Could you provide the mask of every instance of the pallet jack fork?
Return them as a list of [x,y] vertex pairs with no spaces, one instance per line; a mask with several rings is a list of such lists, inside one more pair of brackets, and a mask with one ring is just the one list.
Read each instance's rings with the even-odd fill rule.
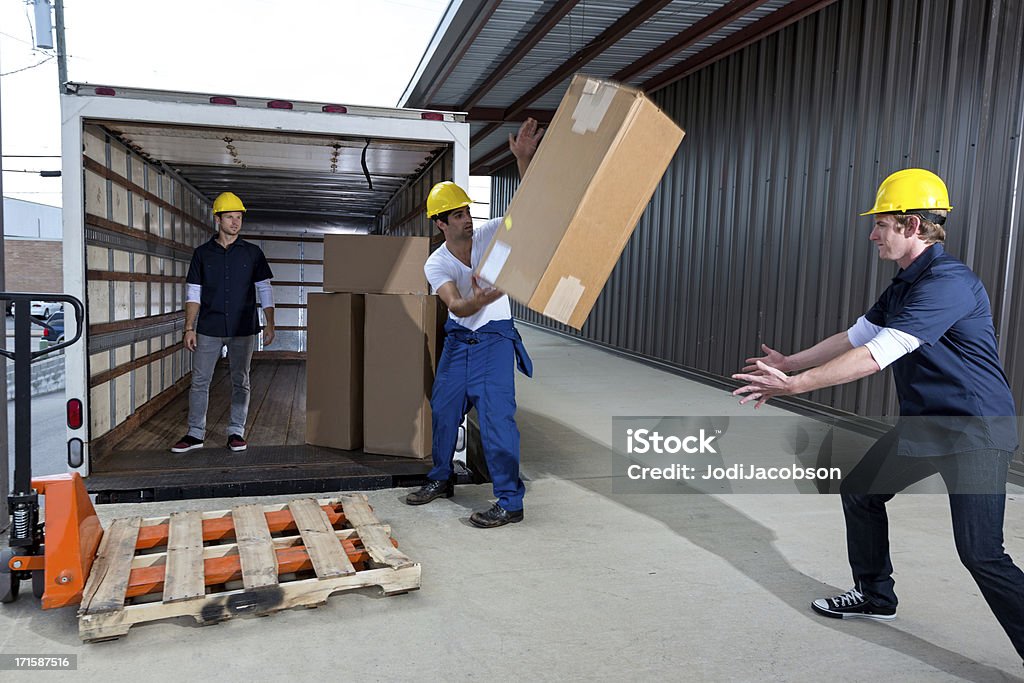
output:
[[[11,519],[8,546],[0,551],[0,602],[9,603],[17,599],[21,580],[31,580],[34,594],[41,599],[43,609],[79,604],[103,531],[80,474],[72,473],[31,479],[31,362],[75,343],[81,338],[84,320],[84,306],[77,298],[62,294],[0,293],[0,299],[14,302],[15,342],[13,351],[0,349],[0,354],[15,362],[15,464],[12,490],[7,502]],[[76,320],[75,336],[71,339],[37,351],[31,349],[31,301],[63,302],[73,306]],[[46,496],[46,521],[40,522],[39,495]]]

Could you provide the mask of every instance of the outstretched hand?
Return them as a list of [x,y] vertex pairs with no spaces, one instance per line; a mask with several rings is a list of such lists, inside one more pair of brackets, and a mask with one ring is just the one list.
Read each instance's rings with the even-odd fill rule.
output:
[[785,372],[789,370],[787,366],[787,357],[783,354],[769,347],[765,344],[761,344],[761,349],[765,354],[764,356],[747,358],[744,362],[748,364],[743,367],[742,372],[746,373],[755,372],[757,369],[756,363],[759,361],[771,367]]
[[749,383],[731,392],[735,396],[744,396],[740,401],[741,405],[756,400],[755,408],[759,408],[772,397],[793,394],[792,378],[780,370],[767,364],[760,360],[755,360],[752,373],[741,373],[733,374],[731,378]]

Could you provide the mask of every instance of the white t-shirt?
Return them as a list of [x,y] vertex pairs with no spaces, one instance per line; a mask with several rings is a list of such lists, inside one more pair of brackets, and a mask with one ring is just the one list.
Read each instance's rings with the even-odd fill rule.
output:
[[[424,265],[424,271],[427,279],[435,293],[447,282],[454,282],[462,298],[472,297],[472,274],[504,219],[499,217],[488,221],[473,231],[471,255],[471,267],[468,267],[450,252],[444,243],[430,255]],[[449,312],[449,316],[459,324],[471,330],[476,330],[492,320],[506,320],[511,318],[510,302],[506,294],[471,316],[460,318]]]

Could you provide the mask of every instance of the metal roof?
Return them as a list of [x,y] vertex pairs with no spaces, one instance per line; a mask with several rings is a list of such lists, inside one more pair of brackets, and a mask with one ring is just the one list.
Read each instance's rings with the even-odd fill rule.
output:
[[549,122],[576,71],[624,82],[649,92],[660,89],[834,2],[833,0],[537,0],[452,0],[398,106],[466,112],[471,126],[471,173],[484,175],[513,161],[507,149],[507,138],[528,115]]
[[380,139],[365,140],[339,135],[320,135],[221,128],[131,123],[108,121],[101,124],[143,156],[156,159],[173,168],[201,192],[210,197],[219,193],[228,182],[239,196],[245,196],[249,211],[272,213],[281,211],[309,215],[345,215],[351,219],[373,219],[403,184],[430,163],[444,149],[439,143]]

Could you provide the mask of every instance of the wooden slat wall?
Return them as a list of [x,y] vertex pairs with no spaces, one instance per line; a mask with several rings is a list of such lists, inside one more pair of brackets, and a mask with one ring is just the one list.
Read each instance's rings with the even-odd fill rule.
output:
[[[133,414],[164,391],[175,387],[190,370],[189,360],[180,343],[180,333],[167,333],[166,322],[176,323],[175,330],[183,325],[184,280],[191,248],[210,238],[212,221],[210,204],[173,176],[126,147],[97,125],[87,125],[84,130],[85,206],[87,233],[87,318],[89,326],[90,439],[95,440],[126,424]],[[136,331],[161,324],[152,336],[139,336],[113,348],[99,347],[103,334]]]

